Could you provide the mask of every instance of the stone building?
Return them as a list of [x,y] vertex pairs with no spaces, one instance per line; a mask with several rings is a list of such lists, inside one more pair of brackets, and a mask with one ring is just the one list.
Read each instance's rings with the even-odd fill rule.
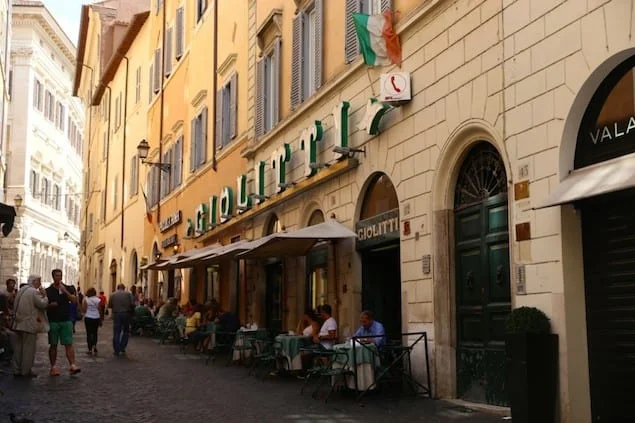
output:
[[14,1],[12,11],[11,71],[12,94],[7,123],[7,155],[6,196],[10,199],[20,198],[21,205],[17,210],[15,230],[1,241],[2,264],[0,270],[0,280],[12,277],[21,282],[25,281],[30,273],[41,274],[44,281],[49,281],[52,268],[63,269],[67,284],[77,284],[79,266],[78,249],[80,237],[79,226],[82,186],[82,166],[84,115],[79,102],[71,96],[70,92],[75,55],[75,47],[41,1]]

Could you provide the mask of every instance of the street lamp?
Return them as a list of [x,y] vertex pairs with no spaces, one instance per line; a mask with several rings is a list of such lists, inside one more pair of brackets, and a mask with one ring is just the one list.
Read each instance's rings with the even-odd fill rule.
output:
[[21,195],[20,194],[16,194],[14,198],[14,205],[16,209],[17,209],[21,208],[23,201],[23,199]]
[[158,167],[162,171],[166,173],[170,171],[171,165],[170,163],[156,162],[151,162],[146,160],[150,149],[150,146],[147,141],[144,139],[138,144],[137,149],[138,157],[144,164]]

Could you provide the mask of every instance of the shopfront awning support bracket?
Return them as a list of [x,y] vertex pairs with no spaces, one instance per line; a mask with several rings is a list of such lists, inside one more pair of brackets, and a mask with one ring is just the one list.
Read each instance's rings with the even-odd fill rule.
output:
[[331,166],[329,163],[310,163],[309,166],[312,169],[319,170],[325,168],[327,168]]
[[288,183],[279,183],[278,186],[279,187],[283,189],[284,189],[290,188],[296,185],[296,183],[295,182],[292,182]]

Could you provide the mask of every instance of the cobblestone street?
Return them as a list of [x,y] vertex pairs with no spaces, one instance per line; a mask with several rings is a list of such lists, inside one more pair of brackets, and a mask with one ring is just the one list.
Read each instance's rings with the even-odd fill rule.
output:
[[307,394],[300,396],[301,381],[291,377],[270,378],[263,382],[247,374],[246,368],[238,366],[226,366],[226,359],[220,359],[206,366],[202,357],[192,353],[183,354],[176,345],[159,346],[153,338],[131,338],[126,357],[113,357],[111,345],[112,325],[108,319],[100,331],[99,356],[94,358],[87,355],[83,322],[77,325],[78,330],[75,336],[78,363],[82,368],[81,375],[69,376],[67,363],[60,346],[59,352],[62,375],[58,377],[48,377],[46,336],[40,335],[38,342],[38,353],[34,370],[40,376],[31,380],[14,378],[6,367],[0,375],[0,422],[9,421],[8,413],[14,413],[20,418],[28,418],[37,423],[48,422],[170,422],[174,421],[267,422],[357,422],[404,421],[489,423],[502,421],[501,416],[486,414],[461,408],[446,402],[420,398],[400,399],[369,398],[362,406],[350,398],[335,393],[326,405],[323,400],[314,400]]

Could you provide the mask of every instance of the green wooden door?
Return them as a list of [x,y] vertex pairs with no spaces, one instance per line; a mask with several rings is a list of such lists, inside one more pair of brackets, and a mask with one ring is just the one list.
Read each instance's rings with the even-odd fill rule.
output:
[[505,321],[511,309],[507,193],[503,193],[484,199],[481,203],[455,211],[456,269],[457,352],[457,384],[458,396],[466,400],[498,405],[507,405],[504,331]]
[[373,312],[375,319],[383,324],[387,335],[391,338],[398,338],[402,331],[401,289],[400,254],[400,246],[399,243],[389,246],[374,250],[364,251],[362,258],[362,275],[363,279],[362,290],[362,308]]

